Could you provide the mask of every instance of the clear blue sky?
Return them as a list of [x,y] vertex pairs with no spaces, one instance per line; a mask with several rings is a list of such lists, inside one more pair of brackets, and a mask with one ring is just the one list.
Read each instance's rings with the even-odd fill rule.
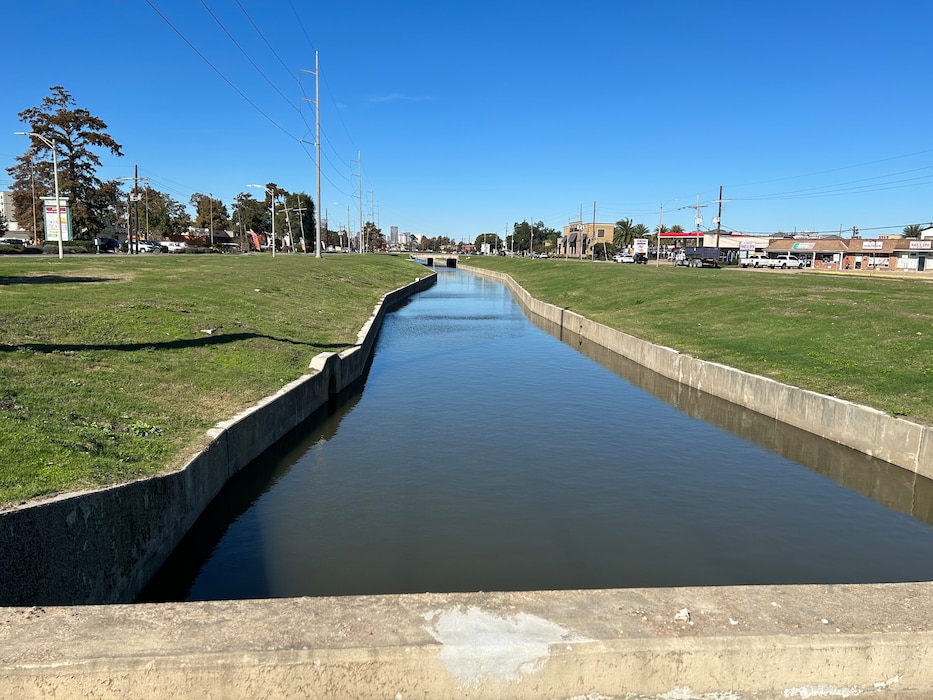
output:
[[[104,156],[103,179],[132,176],[135,163],[151,185],[186,203],[193,192],[208,192],[228,203],[250,183],[274,182],[291,191],[315,192],[314,134],[314,91],[314,50],[319,51],[321,74],[322,202],[332,222],[358,224],[357,158],[361,154],[364,219],[407,231],[466,240],[533,218],[557,229],[580,217],[607,222],[629,217],[654,229],[662,201],[665,224],[692,228],[699,194],[704,228],[711,227],[720,185],[723,189],[723,228],[745,232],[848,231],[857,225],[865,237],[898,231],[906,224],[933,222],[933,59],[926,36],[933,23],[933,3],[821,0],[762,3],[743,1],[528,0],[409,2],[288,0],[47,0],[41,3],[6,3],[3,11],[7,50],[0,135],[0,165],[6,168],[28,146],[16,113],[41,103],[51,85],[63,85],[83,108],[104,119],[125,157]],[[3,169],[0,189],[11,184]]]

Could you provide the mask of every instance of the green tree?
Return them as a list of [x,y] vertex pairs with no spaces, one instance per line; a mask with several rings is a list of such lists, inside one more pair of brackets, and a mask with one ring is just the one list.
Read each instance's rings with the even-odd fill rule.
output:
[[190,205],[195,208],[196,214],[193,227],[208,230],[226,230],[230,223],[230,219],[225,205],[220,200],[208,195],[200,193],[194,193],[189,200]]
[[[77,107],[71,94],[61,86],[52,86],[50,95],[43,100],[41,105],[24,110],[18,114],[20,121],[28,125],[28,130],[43,137],[57,146],[60,195],[70,199],[73,227],[76,238],[93,238],[115,218],[119,185],[117,181],[102,182],[97,176],[101,161],[96,151],[103,150],[122,157],[121,147],[107,132],[107,124],[86,109]],[[7,170],[14,180],[11,190],[15,213],[18,218],[39,206],[33,195],[33,181],[37,197],[54,192],[54,177],[51,149],[42,138],[33,135],[30,148],[23,155],[16,158],[16,164]]]
[[147,217],[142,230],[145,231],[145,223],[148,223],[149,234],[161,237],[180,234],[186,231],[191,224],[191,219],[184,205],[176,201],[169,195],[147,186],[142,190],[141,207],[141,217]]
[[639,238],[648,238],[651,234],[651,230],[645,225],[641,223],[635,224],[632,228],[632,232],[633,240]]
[[242,210],[239,214],[247,230],[259,233],[272,233],[272,199],[275,198],[275,222],[274,229],[278,238],[285,230],[286,220],[281,196],[288,192],[274,183],[267,183],[264,187],[264,196],[262,200],[255,200],[247,193],[241,193],[237,198]]
[[385,247],[385,239],[381,230],[372,221],[366,221],[363,229],[364,245],[364,250],[375,251]]
[[253,198],[252,193],[244,192],[236,195],[234,206],[234,224],[243,236],[250,231],[258,233],[269,230],[270,220],[270,209],[267,202]]
[[919,224],[913,224],[904,227],[903,231],[903,235],[908,238],[919,238],[921,232],[924,228]]
[[535,227],[530,223],[524,220],[520,223],[514,223],[512,235],[506,238],[504,246],[508,251],[513,251],[517,254],[523,254],[528,251],[531,251],[532,237],[535,232]]
[[535,226],[535,238],[537,242],[539,237],[545,251],[551,251],[556,250],[558,241],[562,233],[555,229],[545,226],[541,220]]
[[[311,252],[315,249],[316,219],[316,211],[314,203],[310,196],[302,191],[298,193],[285,193],[283,199],[283,211],[287,207],[293,231],[293,242],[299,247],[303,235],[306,242],[306,249]],[[328,243],[328,238],[324,230],[325,223],[322,219],[322,249],[333,243]]]
[[502,247],[502,241],[498,234],[494,233],[484,233],[477,236],[474,242],[474,244],[477,250],[483,250],[483,245],[488,243],[491,253]]
[[5,235],[8,231],[8,223],[6,217],[2,214],[0,214],[0,234]]
[[635,236],[635,232],[634,225],[631,219],[626,218],[620,220],[615,223],[614,228],[613,242],[617,248],[622,249],[631,246]]

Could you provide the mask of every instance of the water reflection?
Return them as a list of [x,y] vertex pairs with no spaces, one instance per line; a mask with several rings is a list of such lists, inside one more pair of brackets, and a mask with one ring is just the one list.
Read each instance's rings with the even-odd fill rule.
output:
[[275,454],[264,455],[255,471],[227,488],[159,579],[173,585],[151,599],[195,599],[543,589],[933,580],[933,530],[930,526],[929,482],[663,378],[598,347],[563,334],[564,342],[529,321],[503,285],[456,270],[438,270],[438,283],[386,318],[363,392]]
[[[362,395],[363,383],[359,382],[337,396],[328,406],[322,407],[241,471],[232,477],[172,553],[169,558],[137,598],[138,602],[153,602],[193,598],[212,597],[200,591],[211,588],[210,581],[199,580],[207,562],[213,558],[232,525],[242,521],[256,502],[275,488],[297,462],[317,444],[328,441],[336,435],[341,421],[359,401]],[[276,577],[263,570],[263,559],[255,559],[255,565],[246,576],[251,580],[268,580]],[[235,578],[237,568],[234,561],[230,566],[230,575]]]
[[528,319],[535,325],[634,385],[648,392],[688,415],[716,426],[783,456],[866,496],[888,507],[910,515],[926,524],[933,524],[933,481],[860,452],[711,395],[658,374],[567,329],[533,314],[528,314]]

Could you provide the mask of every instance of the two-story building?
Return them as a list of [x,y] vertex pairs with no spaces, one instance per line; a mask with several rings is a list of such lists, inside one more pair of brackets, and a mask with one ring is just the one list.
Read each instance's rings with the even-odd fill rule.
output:
[[557,248],[557,255],[563,257],[584,257],[589,254],[591,245],[612,244],[614,237],[614,223],[582,222],[573,222],[563,227],[562,234],[558,241]]

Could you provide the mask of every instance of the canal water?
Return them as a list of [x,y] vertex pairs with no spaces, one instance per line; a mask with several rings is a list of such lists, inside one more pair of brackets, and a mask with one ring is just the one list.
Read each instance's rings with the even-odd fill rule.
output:
[[672,382],[561,330],[527,318],[503,286],[459,270],[438,269],[438,284],[386,318],[365,383],[329,414],[321,413],[235,477],[205,513],[139,600],[195,600],[391,593],[933,580],[933,490],[929,481]]

